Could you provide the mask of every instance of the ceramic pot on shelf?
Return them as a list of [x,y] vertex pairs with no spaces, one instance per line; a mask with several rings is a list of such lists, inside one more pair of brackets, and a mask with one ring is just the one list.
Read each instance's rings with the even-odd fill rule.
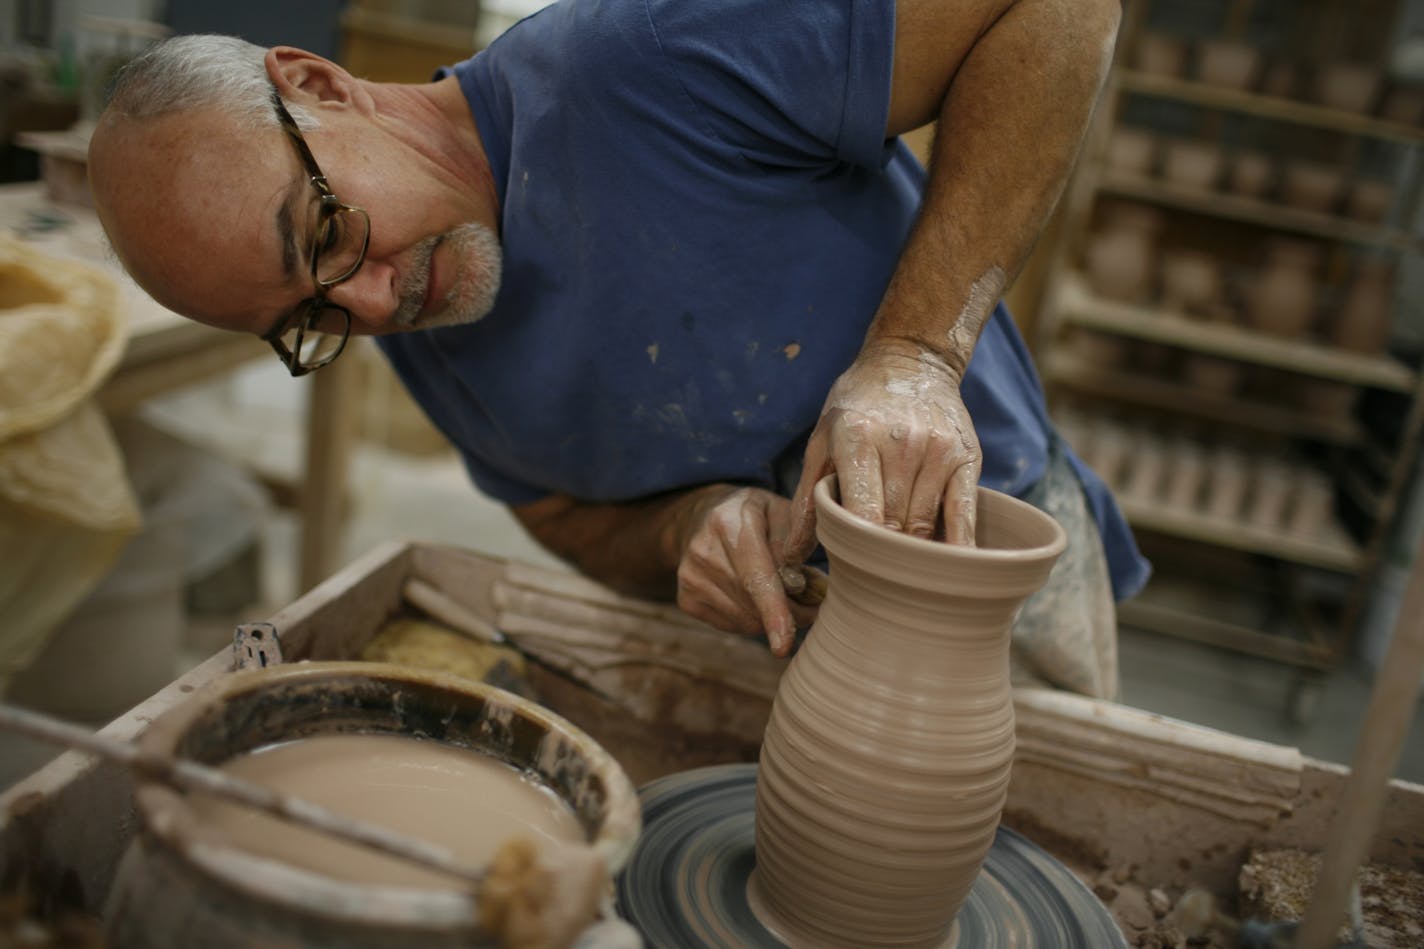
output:
[[1313,539],[1322,531],[1333,516],[1335,495],[1333,485],[1328,477],[1322,472],[1311,470],[1304,470],[1296,473],[1291,508],[1286,521],[1287,532],[1303,540]]
[[1106,299],[1133,304],[1145,304],[1152,298],[1156,255],[1156,247],[1152,236],[1145,231],[1119,226],[1110,228],[1090,236],[1088,245],[1084,253],[1084,262],[1090,286],[1095,294]]
[[1153,173],[1156,162],[1157,143],[1156,136],[1144,130],[1126,127],[1120,127],[1114,130],[1108,141],[1105,156],[1107,165],[1112,171],[1136,177],[1147,177]]
[[1394,189],[1390,184],[1382,181],[1365,179],[1354,182],[1350,187],[1345,206],[1345,213],[1353,219],[1373,224],[1384,224],[1393,207]]
[[978,495],[977,547],[960,547],[909,537],[856,518],[840,507],[830,477],[815,487],[819,536],[831,560],[831,585],[817,621],[780,682],[761,752],[755,807],[756,867],[750,893],[759,915],[788,945],[936,947],[943,943],[991,845],[1006,797],[1014,744],[1014,718],[1009,676],[1009,630],[1023,600],[1043,584],[1067,539],[1055,520],[1022,501],[981,488]]
[[1336,166],[1303,159],[1286,163],[1282,175],[1282,198],[1286,204],[1301,210],[1324,214],[1332,212],[1343,191],[1345,180],[1343,170]]
[[1342,62],[1333,62],[1321,66],[1317,71],[1316,78],[1315,97],[1318,102],[1329,107],[1362,114],[1370,112],[1380,90],[1383,78],[1382,70],[1370,64]]
[[1221,301],[1223,288],[1221,263],[1211,254],[1191,249],[1174,248],[1162,252],[1162,292],[1161,303],[1164,309],[1201,318],[1211,315]]
[[1247,457],[1238,449],[1225,445],[1219,445],[1212,450],[1206,493],[1206,514],[1211,517],[1236,522],[1241,515],[1249,484],[1249,466]]
[[1207,467],[1207,457],[1203,446],[1190,438],[1180,438],[1173,441],[1168,451],[1169,463],[1165,502],[1168,507],[1186,513],[1196,513],[1201,505]]
[[1255,47],[1245,43],[1228,40],[1210,40],[1201,44],[1198,51],[1198,77],[1206,83],[1232,89],[1246,89],[1252,86],[1257,74],[1261,59],[1259,51]]
[[1133,57],[1134,66],[1143,73],[1176,78],[1184,74],[1188,48],[1186,42],[1175,37],[1160,33],[1145,32],[1138,37]]
[[1265,153],[1253,151],[1242,151],[1234,155],[1230,163],[1226,181],[1227,189],[1240,196],[1261,199],[1269,193],[1274,182],[1275,171],[1271,158]]
[[1380,353],[1385,349],[1392,334],[1395,291],[1395,273],[1393,264],[1382,258],[1364,258],[1356,263],[1355,270],[1341,306],[1335,314],[1331,338],[1336,345],[1351,351],[1370,354]]
[[1253,474],[1251,495],[1247,515],[1250,524],[1259,529],[1278,532],[1284,529],[1284,520],[1293,485],[1293,473],[1284,459],[1275,457],[1263,457],[1258,460]]
[[1253,327],[1263,332],[1282,337],[1300,337],[1309,327],[1315,315],[1320,250],[1318,246],[1304,241],[1282,239],[1269,244],[1267,260],[1247,290],[1249,319]]
[[1181,188],[1197,191],[1210,191],[1215,188],[1222,171],[1224,162],[1222,148],[1215,143],[1197,139],[1184,138],[1168,141],[1163,147],[1163,176],[1166,181]]
[[1166,447],[1158,436],[1140,432],[1134,439],[1123,491],[1126,496],[1137,502],[1154,505],[1160,502],[1164,486],[1169,461]]

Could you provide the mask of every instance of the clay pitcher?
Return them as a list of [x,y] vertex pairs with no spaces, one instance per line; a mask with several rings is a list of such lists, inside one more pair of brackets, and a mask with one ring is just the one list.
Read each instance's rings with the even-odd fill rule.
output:
[[1015,739],[1009,672],[1009,631],[1023,600],[1044,583],[1067,538],[1055,520],[1022,501],[980,487],[976,548],[952,546],[892,532],[848,514],[835,499],[832,476],[816,486],[818,534],[831,562],[830,592],[808,637],[781,681],[762,748],[756,793],[756,869],[750,895],[764,922],[791,947],[937,946],[945,939],[993,841],[1007,789]]

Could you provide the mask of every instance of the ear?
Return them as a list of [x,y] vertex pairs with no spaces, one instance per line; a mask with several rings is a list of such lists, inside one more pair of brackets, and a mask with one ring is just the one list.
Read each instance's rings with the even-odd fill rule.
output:
[[267,73],[283,97],[312,104],[327,103],[351,105],[358,97],[356,79],[340,66],[316,54],[288,46],[279,46],[268,50],[264,60]]

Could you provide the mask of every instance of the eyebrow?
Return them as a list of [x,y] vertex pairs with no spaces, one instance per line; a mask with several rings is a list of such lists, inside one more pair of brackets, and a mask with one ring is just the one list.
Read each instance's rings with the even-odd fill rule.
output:
[[305,179],[295,178],[287,190],[287,194],[276,210],[275,219],[281,250],[283,274],[289,281],[296,276],[298,264],[297,241],[298,237],[294,221],[293,207],[296,195]]

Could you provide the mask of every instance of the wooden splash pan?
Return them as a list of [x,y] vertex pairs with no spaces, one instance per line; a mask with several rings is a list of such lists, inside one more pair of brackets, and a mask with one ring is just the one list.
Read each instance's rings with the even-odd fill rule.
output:
[[[265,620],[277,628],[286,661],[351,659],[390,619],[415,614],[405,594],[412,581],[439,592],[478,623],[501,631],[531,659],[530,677],[541,702],[584,729],[619,759],[636,784],[705,764],[754,760],[784,661],[773,658],[760,642],[731,637],[696,623],[671,607],[619,596],[580,577],[439,545],[393,542],[376,549]],[[1296,749],[1243,738],[1109,703],[1053,691],[1017,691],[1017,749],[1004,822],[1046,849],[1089,882],[1105,870],[1128,872],[1146,887],[1208,888],[1229,911],[1235,902],[1237,873],[1252,849],[1322,849],[1347,768],[1303,757]],[[126,770],[70,751],[0,795],[0,893],[25,891],[42,919],[76,912],[97,915],[135,826],[132,782]],[[1373,863],[1424,870],[1424,787],[1394,781],[1370,855]],[[232,671],[233,651],[224,649],[108,725],[103,734],[127,741],[200,686]]]

